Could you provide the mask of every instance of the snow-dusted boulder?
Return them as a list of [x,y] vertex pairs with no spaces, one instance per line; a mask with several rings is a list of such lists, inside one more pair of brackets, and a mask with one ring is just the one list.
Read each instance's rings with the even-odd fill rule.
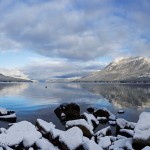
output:
[[102,149],[99,145],[95,143],[95,141],[88,139],[90,138],[83,137],[83,148],[86,150],[102,150]]
[[87,109],[87,110],[89,113],[93,113],[97,108],[94,106],[89,106]]
[[119,117],[116,121],[117,126],[116,129],[116,133],[119,134],[121,128],[122,129],[129,129],[134,130],[134,129],[136,125],[137,124],[133,122],[129,122],[124,119],[120,118]]
[[15,122],[16,120],[16,115],[15,111],[8,110],[4,108],[0,108],[0,120],[10,121],[11,122]]
[[143,150],[150,150],[150,146],[147,146],[142,149]]
[[[80,117],[80,106],[78,104],[74,103],[63,103],[65,104],[61,104],[58,108],[54,109],[56,110],[54,111],[58,118],[62,121],[66,121],[70,120],[79,119]],[[62,116],[63,114],[63,118]],[[65,114],[65,118],[64,116]]]
[[109,121],[109,123],[108,121],[109,125],[114,126],[116,125],[116,121]]
[[96,110],[93,112],[93,114],[96,118],[99,117],[105,117],[110,120],[116,120],[116,116],[111,113],[110,111],[105,108],[101,108]]
[[109,150],[133,150],[132,145],[132,138],[123,138],[121,139],[120,139],[112,143],[112,144],[109,148]]
[[41,133],[44,134],[48,134],[49,133],[51,129],[55,128],[55,125],[51,122],[49,122],[49,123],[41,119],[37,119],[36,126]]
[[133,130],[125,129],[120,129],[119,134],[124,136],[127,137],[133,137],[134,133],[134,131]]
[[144,147],[145,146],[146,146],[150,145],[150,112],[143,112],[139,117],[139,119],[135,128],[134,131],[135,132],[133,138],[133,142],[135,145],[139,145],[140,147],[140,145]]
[[96,109],[93,113],[93,114],[96,118],[99,117],[104,117],[109,118],[110,115],[108,110],[104,108],[100,108],[102,109]]
[[102,136],[103,137],[109,135],[111,135],[111,130],[110,126],[107,127],[102,129],[96,133],[95,134],[95,138],[97,143],[99,143]]
[[82,146],[83,142],[83,134],[81,130],[81,129],[78,128],[78,127],[74,127],[67,130],[68,131],[63,131],[56,129],[55,128],[50,131],[52,141],[51,139],[51,141],[61,149],[64,150],[74,150]]
[[0,142],[3,143],[8,146],[13,146],[18,145],[22,142],[24,147],[28,147],[32,146],[35,142],[37,140],[41,138],[42,137],[41,133],[37,131],[34,125],[29,122],[25,121],[21,121],[23,122],[16,123],[9,128],[9,129],[4,132],[0,134]]
[[107,123],[108,121],[109,120],[105,117],[97,117],[97,120],[101,123]]
[[38,139],[35,144],[36,144],[37,149],[42,150],[59,150],[58,147],[56,147],[46,139],[44,138],[40,138],[42,139]]
[[106,137],[101,137],[99,142],[98,145],[104,149],[108,149],[111,144],[111,141],[109,136],[104,136]]
[[95,117],[93,114],[89,114],[85,112],[84,112],[82,116],[80,117],[84,119],[88,122],[88,124],[94,127],[96,127],[99,123],[99,122]]
[[75,120],[67,121],[66,124],[66,128],[70,128],[75,126],[79,127],[82,131],[84,136],[91,138],[94,133],[93,134],[93,129],[94,129],[92,125],[88,124],[86,120],[84,119],[77,119],[79,120]]

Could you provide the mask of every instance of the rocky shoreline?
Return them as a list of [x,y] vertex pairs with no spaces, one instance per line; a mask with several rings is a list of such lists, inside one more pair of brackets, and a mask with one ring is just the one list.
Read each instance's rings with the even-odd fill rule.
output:
[[[16,123],[12,123],[10,127],[7,129],[0,127],[0,150],[46,150],[120,150],[130,150],[137,149],[150,150],[150,112],[142,112],[137,123],[130,122],[122,118],[118,118],[108,110],[106,108],[102,108],[88,107],[86,112],[82,114],[80,112],[80,105],[73,103],[65,103],[56,108],[54,112],[66,129],[65,131],[59,129],[51,122],[47,122],[38,118],[35,125],[27,121],[23,121]],[[12,120],[12,115],[9,114],[13,113],[13,117],[16,117],[16,113],[14,116],[14,111],[8,111],[4,108],[0,110],[0,119],[3,118],[9,120],[9,115]],[[104,124],[108,124],[108,126],[96,132],[95,131],[96,127]],[[111,127],[114,125],[116,130],[113,134]],[[122,114],[124,111],[119,109],[118,113]]]

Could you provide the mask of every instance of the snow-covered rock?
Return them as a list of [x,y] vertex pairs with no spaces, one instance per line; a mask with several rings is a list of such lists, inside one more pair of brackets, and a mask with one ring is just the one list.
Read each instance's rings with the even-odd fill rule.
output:
[[134,131],[133,130],[125,129],[120,129],[119,133],[124,136],[129,137],[133,137],[134,133]]
[[88,123],[89,125],[94,126],[98,125],[99,123],[99,121],[97,120],[93,114],[89,114],[85,112],[84,111],[83,115]]
[[109,148],[109,150],[122,150],[126,149],[129,150],[133,150],[132,145],[132,138],[124,138],[120,139],[112,143],[112,144]]
[[6,109],[7,108],[0,108],[0,120],[12,121],[16,121],[16,115],[15,111],[11,111]]
[[79,127],[82,131],[84,135],[85,136],[90,138],[94,133],[93,134],[93,129],[94,129],[92,125],[88,124],[86,120],[84,119],[77,119],[79,120],[75,120],[67,121],[66,124],[66,128],[70,128],[75,126]]
[[136,126],[134,130],[135,132],[133,138],[133,143],[139,145],[146,145],[144,146],[150,145],[150,112],[143,112],[139,117],[139,119]]
[[0,113],[1,115],[5,115],[9,112],[6,111],[8,110],[4,108],[0,108]]
[[103,137],[111,134],[111,130],[110,126],[107,127],[102,129],[96,133],[95,132],[95,137],[96,137],[98,144],[100,141],[101,137]]
[[134,129],[136,125],[136,123],[126,121],[125,119],[119,118],[116,120],[117,126],[121,129]]
[[142,149],[143,150],[150,150],[150,146],[147,146]]
[[[70,120],[79,119],[80,117],[80,106],[78,104],[74,103],[63,103],[65,104],[61,104],[58,108],[54,109],[56,110],[54,111],[58,118],[62,121],[66,121]],[[65,118],[61,116],[63,115],[61,114],[65,114]]]
[[110,126],[111,124],[112,126],[116,125],[116,121],[110,121],[108,122]]
[[40,138],[42,139],[38,139],[36,142],[36,147],[40,150],[59,150],[58,147],[56,147],[46,139],[44,138]]
[[90,138],[83,137],[83,148],[86,150],[102,150],[102,149],[99,145],[95,143],[95,141],[88,139]]
[[101,109],[96,109],[93,114],[96,118],[99,117],[105,117],[110,120],[116,120],[116,116],[110,112],[110,111],[105,108],[99,108]]
[[9,128],[9,129],[4,132],[5,133],[0,134],[0,141],[6,145],[9,146],[13,146],[18,145],[22,142],[25,147],[29,147],[33,145],[35,142],[37,140],[42,137],[41,133],[37,131],[34,125],[29,122],[25,121],[21,121],[21,122],[16,123]]
[[65,134],[60,134],[59,139],[60,142],[62,142],[67,145],[67,147],[71,150],[73,150],[77,148],[82,145],[83,134],[81,130],[77,127],[74,127],[70,129],[65,132],[63,133]]
[[77,127],[73,127],[67,130],[68,131],[63,131],[56,129],[55,128],[50,131],[51,136],[54,142],[54,140],[58,141],[55,143],[59,144],[57,146],[61,149],[63,149],[65,147],[66,149],[73,150],[81,146],[83,142],[82,143],[83,139],[83,132]]
[[99,142],[98,145],[104,149],[107,149],[105,148],[109,149],[108,148],[111,144],[111,141],[109,136],[104,136],[106,137],[101,137]]
[[46,134],[50,132],[51,129],[55,128],[55,125],[51,122],[49,122],[49,123],[41,119],[37,119],[36,125],[38,129],[39,129],[42,134]]

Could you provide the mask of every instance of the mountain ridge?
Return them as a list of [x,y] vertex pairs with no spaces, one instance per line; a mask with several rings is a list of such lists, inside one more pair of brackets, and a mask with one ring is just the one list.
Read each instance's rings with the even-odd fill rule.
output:
[[141,57],[127,57],[129,58],[125,58],[117,59],[106,66],[106,67],[99,71],[95,72],[92,73],[85,77],[83,77],[75,81],[84,82],[150,82],[150,60],[149,58]]
[[33,82],[30,80],[19,78],[8,76],[6,76],[1,73],[0,74],[0,82]]

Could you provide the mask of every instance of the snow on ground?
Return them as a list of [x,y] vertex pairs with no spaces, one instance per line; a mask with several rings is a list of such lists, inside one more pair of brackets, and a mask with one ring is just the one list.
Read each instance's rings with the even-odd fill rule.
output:
[[134,130],[135,132],[134,136],[133,137],[134,142],[140,142],[140,141],[145,143],[146,144],[150,145],[150,112],[142,112],[140,116],[136,126]]
[[49,122],[49,123],[41,119],[37,119],[37,123],[39,127],[40,125],[40,127],[43,131],[45,134],[50,132],[51,129],[55,128],[55,125],[51,122]]
[[92,135],[93,133],[93,126],[87,123],[88,122],[84,119],[76,119],[78,120],[74,120],[68,121],[66,122],[66,126],[67,128],[72,127],[78,125],[80,125],[86,127],[91,133]]

